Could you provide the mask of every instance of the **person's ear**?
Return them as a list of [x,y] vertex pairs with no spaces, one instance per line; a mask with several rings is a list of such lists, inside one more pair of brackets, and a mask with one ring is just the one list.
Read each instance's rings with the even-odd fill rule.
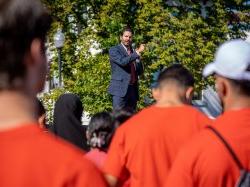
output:
[[33,66],[34,64],[35,63],[41,59],[42,51],[42,43],[40,39],[35,39],[31,42],[30,46],[29,51],[27,51],[24,59],[24,63],[28,66]]
[[152,95],[154,99],[154,100],[158,101],[160,96],[159,89],[160,88],[152,88]]
[[36,38],[31,42],[30,47],[25,56],[24,62],[26,67],[27,67],[27,77],[26,75],[27,83],[27,87],[28,85],[30,91],[38,93],[39,92],[43,89],[47,71],[47,64],[44,46],[44,42],[40,39]]
[[194,91],[194,87],[188,87],[186,90],[185,96],[187,101],[188,101],[189,104],[192,100]]
[[217,93],[219,97],[223,100],[224,97],[227,96],[228,92],[227,87],[227,83],[223,80],[225,79],[219,78],[217,78],[215,82],[215,88]]
[[34,39],[31,44],[30,51],[31,56],[32,60],[32,62],[30,63],[41,62],[41,55],[45,55],[43,53],[44,49],[43,51],[43,42],[39,39]]

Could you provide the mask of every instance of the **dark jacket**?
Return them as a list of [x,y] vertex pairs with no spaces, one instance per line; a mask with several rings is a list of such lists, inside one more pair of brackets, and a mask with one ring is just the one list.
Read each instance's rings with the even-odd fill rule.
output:
[[115,96],[123,97],[126,95],[129,83],[130,83],[131,76],[131,72],[130,63],[135,62],[137,75],[141,75],[143,72],[143,66],[140,60],[140,57],[135,51],[130,55],[129,56],[126,50],[121,44],[118,45],[113,47],[109,50],[109,54],[111,67],[111,79],[110,84],[108,88],[108,92],[112,95],[117,95]]

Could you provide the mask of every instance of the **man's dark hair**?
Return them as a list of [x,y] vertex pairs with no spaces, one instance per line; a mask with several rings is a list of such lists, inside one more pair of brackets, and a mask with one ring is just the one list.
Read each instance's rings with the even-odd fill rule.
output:
[[[0,0],[0,66],[0,89],[12,89],[22,85],[20,85],[26,73],[25,65],[23,61],[26,53],[30,48],[32,41],[36,38],[40,39],[44,45],[46,38],[46,34],[50,27],[51,22],[51,18],[45,8],[39,0]],[[42,52],[45,53],[45,48],[44,48]]]
[[[227,78],[236,89],[234,90],[238,90],[240,94],[250,97],[250,80],[235,80]],[[245,71],[248,73],[250,73],[250,64]]]
[[231,83],[235,89],[233,90],[238,90],[240,94],[250,97],[250,81],[246,80],[236,80],[228,79]]
[[132,33],[133,35],[133,33],[132,29],[128,26],[127,26],[123,28],[120,34],[121,37],[124,33],[125,32],[127,31]]
[[159,73],[158,81],[157,81],[159,86],[160,86],[166,82],[169,81],[174,81],[178,83],[181,86],[186,88],[187,87],[193,87],[195,82],[193,77],[191,73],[183,66],[180,64],[175,64],[171,66],[162,70],[160,74]]

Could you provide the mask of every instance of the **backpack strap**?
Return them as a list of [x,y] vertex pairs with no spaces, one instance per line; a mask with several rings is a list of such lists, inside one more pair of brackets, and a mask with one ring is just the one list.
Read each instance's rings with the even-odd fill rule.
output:
[[231,147],[222,136],[216,129],[211,126],[207,126],[207,128],[213,132],[221,141],[225,146],[229,152],[235,162],[240,170],[244,169],[242,164],[235,153]]

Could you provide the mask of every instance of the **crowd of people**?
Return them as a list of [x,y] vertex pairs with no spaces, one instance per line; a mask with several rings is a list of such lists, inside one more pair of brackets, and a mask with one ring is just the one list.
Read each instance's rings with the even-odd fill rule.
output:
[[249,186],[250,156],[250,130],[250,43],[240,39],[231,40],[221,44],[218,48],[213,62],[204,67],[203,73],[204,77],[215,76],[215,87],[223,107],[223,114],[217,118],[212,120],[192,106],[191,102],[195,85],[194,77],[187,68],[180,64],[174,64],[164,68],[160,71],[156,83],[152,88],[152,95],[155,101],[152,105],[147,107],[136,113],[136,103],[138,99],[138,75],[143,72],[143,67],[140,57],[145,47],[143,43],[135,50],[130,46],[132,39],[132,31],[126,28],[121,35],[121,44],[110,49],[110,60],[112,71],[111,83],[108,91],[112,95],[114,108],[112,112],[103,111],[93,115],[88,126],[83,126],[81,120],[83,109],[83,104],[78,96],[73,93],[62,94],[55,103],[53,125],[48,131],[45,120],[46,110],[36,96],[42,90],[45,81],[47,65],[45,50],[46,36],[51,24],[51,17],[43,4],[38,0],[0,0],[0,146],[1,150],[0,187],[18,187],[22,186],[51,187],[91,187],[118,186],[133,187],[218,187]]

